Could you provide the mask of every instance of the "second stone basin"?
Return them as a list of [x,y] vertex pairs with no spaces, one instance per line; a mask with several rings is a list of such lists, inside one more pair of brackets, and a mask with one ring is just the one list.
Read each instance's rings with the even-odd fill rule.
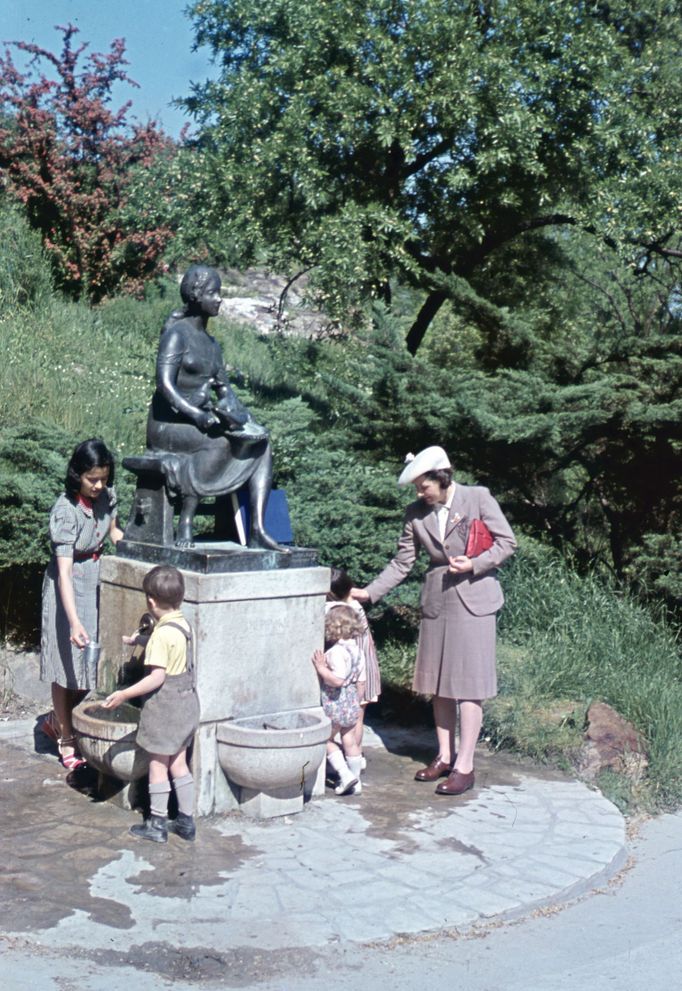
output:
[[241,787],[266,792],[287,788],[303,794],[304,784],[314,776],[323,759],[331,728],[330,721],[320,709],[270,713],[224,721],[217,728],[218,754],[221,767],[230,780]]

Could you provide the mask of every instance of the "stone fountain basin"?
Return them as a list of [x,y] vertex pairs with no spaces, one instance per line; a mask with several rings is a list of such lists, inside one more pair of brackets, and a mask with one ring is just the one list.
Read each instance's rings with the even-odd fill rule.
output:
[[321,709],[271,713],[220,722],[217,727],[218,757],[222,769],[230,780],[241,787],[255,791],[270,792],[293,787],[303,793],[304,782],[315,775],[325,755],[326,746],[331,730],[331,723]]
[[73,710],[72,721],[79,743],[80,752],[89,764],[104,774],[128,782],[138,780],[148,772],[149,755],[135,744],[140,715],[140,709],[126,703],[115,709],[103,709],[98,698],[88,697]]

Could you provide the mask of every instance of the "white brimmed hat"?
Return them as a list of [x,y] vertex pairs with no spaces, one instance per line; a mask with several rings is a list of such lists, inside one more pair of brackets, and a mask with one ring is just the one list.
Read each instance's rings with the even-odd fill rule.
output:
[[417,478],[427,472],[442,469],[448,469],[452,467],[445,451],[440,446],[432,446],[423,450],[416,455],[408,454],[405,459],[406,464],[398,480],[398,485],[406,485],[415,482]]

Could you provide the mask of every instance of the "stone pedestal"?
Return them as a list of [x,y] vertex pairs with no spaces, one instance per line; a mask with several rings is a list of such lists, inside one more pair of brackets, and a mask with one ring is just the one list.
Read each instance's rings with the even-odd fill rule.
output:
[[[217,760],[217,726],[221,722],[247,716],[299,710],[319,711],[319,683],[310,658],[314,650],[323,646],[325,596],[329,586],[329,568],[315,566],[202,573],[184,569],[179,561],[172,561],[181,569],[187,590],[182,610],[196,633],[197,689],[201,708],[201,724],[196,737],[192,761],[196,787],[196,812],[202,816],[239,808],[239,788],[229,784]],[[119,556],[103,558],[101,565],[100,623],[101,656],[98,678],[99,690],[110,691],[132,651],[122,644],[121,635],[133,633],[146,606],[141,580],[153,564]],[[312,795],[324,791],[324,760],[311,788]]]

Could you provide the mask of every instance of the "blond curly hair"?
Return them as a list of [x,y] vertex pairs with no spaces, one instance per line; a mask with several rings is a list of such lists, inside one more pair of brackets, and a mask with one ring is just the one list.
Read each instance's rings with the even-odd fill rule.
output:
[[342,639],[350,639],[362,634],[362,625],[354,609],[346,605],[339,605],[330,609],[325,618],[325,641],[332,644]]

